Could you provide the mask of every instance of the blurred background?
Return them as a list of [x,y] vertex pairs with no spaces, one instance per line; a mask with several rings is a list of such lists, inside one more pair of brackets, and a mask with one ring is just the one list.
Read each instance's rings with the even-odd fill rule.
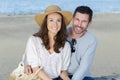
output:
[[92,25],[89,28],[96,36],[98,39],[98,46],[96,52],[95,58],[92,66],[91,69],[93,76],[97,77],[106,76],[110,76],[110,77],[115,74],[119,75],[120,73],[120,0],[0,0],[0,80],[8,80],[9,74],[17,67],[19,62],[20,62],[25,49],[27,40],[29,36],[30,36],[37,31],[38,31],[38,27],[39,28],[34,19],[34,15],[37,13],[40,13],[44,11],[47,6],[52,5],[56,5],[60,6],[63,10],[68,10],[73,12],[76,7],[80,5],[86,5],[90,7],[93,11],[94,12],[93,21]]
[[32,14],[36,13],[43,12],[45,8],[49,5],[53,4],[58,5],[64,10],[69,10],[73,12],[75,8],[79,5],[87,5],[91,7],[92,8],[94,12],[101,12],[99,13],[103,12],[101,13],[108,12],[113,12],[117,13],[120,12],[120,0],[58,0],[60,1],[56,0],[42,0],[44,1],[40,0],[0,0],[0,14]]

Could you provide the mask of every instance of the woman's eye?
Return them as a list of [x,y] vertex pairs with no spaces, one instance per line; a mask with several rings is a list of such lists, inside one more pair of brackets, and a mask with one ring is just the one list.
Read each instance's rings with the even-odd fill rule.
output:
[[48,21],[52,22],[54,20],[51,19]]
[[61,20],[56,20],[59,22],[61,22]]

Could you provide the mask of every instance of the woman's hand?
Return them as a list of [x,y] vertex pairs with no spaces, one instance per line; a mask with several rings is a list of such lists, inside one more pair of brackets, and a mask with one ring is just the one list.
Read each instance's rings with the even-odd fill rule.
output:
[[28,73],[28,75],[33,73],[32,69],[30,65],[26,65],[24,68],[24,71],[27,75]]
[[70,80],[70,79],[66,70],[62,71],[61,72],[60,77],[64,80]]

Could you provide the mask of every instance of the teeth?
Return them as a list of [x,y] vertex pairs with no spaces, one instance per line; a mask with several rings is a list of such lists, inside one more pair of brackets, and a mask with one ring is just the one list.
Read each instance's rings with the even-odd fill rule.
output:
[[77,27],[78,30],[82,29],[78,27]]
[[52,28],[55,30],[58,28],[54,27]]
[[56,28],[52,28],[55,30],[56,30]]

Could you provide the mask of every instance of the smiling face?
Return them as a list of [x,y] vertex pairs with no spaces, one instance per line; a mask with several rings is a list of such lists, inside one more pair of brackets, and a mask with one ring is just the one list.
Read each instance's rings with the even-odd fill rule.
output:
[[48,15],[47,19],[47,23],[48,33],[51,34],[55,35],[60,31],[62,22],[62,18],[60,14],[58,13],[52,13]]
[[86,31],[88,27],[90,24],[89,19],[89,15],[88,14],[84,14],[77,12],[73,18],[72,22],[73,20],[73,30],[75,34],[80,34]]

